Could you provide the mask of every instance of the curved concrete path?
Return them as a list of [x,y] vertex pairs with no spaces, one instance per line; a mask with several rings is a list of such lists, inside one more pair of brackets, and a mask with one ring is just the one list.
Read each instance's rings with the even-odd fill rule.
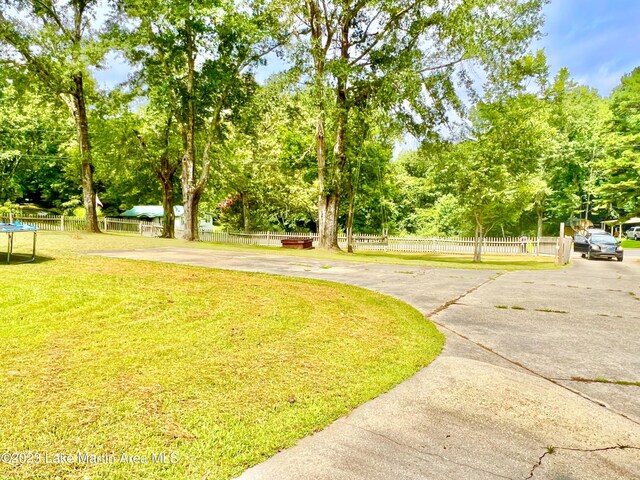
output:
[[365,404],[318,433],[299,441],[297,445],[246,471],[240,479],[517,479],[640,479],[640,386],[597,382],[593,380],[640,382],[640,263],[575,260],[572,268],[550,271],[522,271],[506,273],[328,261],[294,257],[182,248],[162,248],[101,254],[114,257],[171,262],[210,267],[318,278],[362,286],[406,300],[432,319],[447,336],[446,349],[431,365],[385,394]]

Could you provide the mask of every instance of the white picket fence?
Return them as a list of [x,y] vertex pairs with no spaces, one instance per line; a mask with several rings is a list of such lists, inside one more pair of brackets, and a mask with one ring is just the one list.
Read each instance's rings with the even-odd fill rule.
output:
[[[431,253],[451,253],[472,254],[474,250],[474,237],[385,237],[377,235],[357,234],[354,238],[354,250],[359,251],[365,251]],[[557,251],[557,237],[541,237],[539,241],[535,239],[529,239],[524,242],[517,237],[486,237],[483,242],[482,251],[487,254],[512,255],[535,255],[537,250],[540,255],[556,256]],[[245,245],[279,247],[282,239],[291,238],[311,238],[315,247],[318,241],[318,234],[300,233],[262,232],[245,233],[222,231],[200,232],[201,241]],[[346,249],[347,245],[346,235],[338,235],[338,243],[341,248]]]
[[[473,254],[475,241],[473,237],[405,237],[356,234],[354,238],[354,250],[359,251],[371,251],[409,253],[418,253]],[[558,237],[545,237],[530,239],[524,242],[517,237],[486,237],[483,242],[482,251],[486,254],[511,255],[541,255],[556,256],[558,249]],[[318,234],[303,233],[263,232],[199,231],[200,241],[253,246],[280,247],[282,238],[311,238],[317,248]],[[0,217],[0,222],[15,221],[37,226],[39,230],[52,231],[83,231],[85,227],[85,218],[64,216],[15,215],[11,217]],[[150,236],[157,236],[161,234],[162,227],[154,222],[110,217],[99,217],[100,227],[103,232],[128,233]],[[338,235],[338,241],[340,248],[347,249],[347,235]],[[176,230],[176,237],[181,237],[181,232]]]
[[[20,221],[25,224],[34,225],[40,230],[47,231],[84,231],[86,224],[85,218],[79,217],[51,215],[44,216],[36,215],[12,215],[11,217],[7,216],[0,217],[0,222]],[[98,217],[100,227],[103,232],[120,233],[134,233],[151,236],[158,236],[161,231],[161,226],[148,221],[144,221],[111,217]]]

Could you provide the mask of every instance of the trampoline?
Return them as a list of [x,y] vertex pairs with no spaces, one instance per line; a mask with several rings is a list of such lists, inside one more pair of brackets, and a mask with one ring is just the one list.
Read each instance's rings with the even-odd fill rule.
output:
[[33,244],[31,258],[23,261],[15,262],[13,263],[24,263],[33,262],[36,257],[36,245],[37,227],[35,226],[22,224],[21,222],[5,223],[0,223],[0,233],[6,233],[8,238],[7,249],[7,264],[11,264],[11,257],[13,252],[14,236],[17,233],[33,233]]

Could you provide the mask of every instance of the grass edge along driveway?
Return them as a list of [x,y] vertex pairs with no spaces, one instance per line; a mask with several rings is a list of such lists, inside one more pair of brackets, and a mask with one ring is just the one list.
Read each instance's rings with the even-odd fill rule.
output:
[[[31,462],[0,463],[0,478],[204,478],[228,479],[326,425],[407,378],[432,361],[441,351],[445,338],[418,311],[403,302],[361,288],[322,281],[77,255],[79,251],[103,248],[148,248],[150,239],[107,235],[40,235],[40,262],[0,267],[0,345],[0,452],[31,453]],[[165,453],[165,463],[150,458]]]

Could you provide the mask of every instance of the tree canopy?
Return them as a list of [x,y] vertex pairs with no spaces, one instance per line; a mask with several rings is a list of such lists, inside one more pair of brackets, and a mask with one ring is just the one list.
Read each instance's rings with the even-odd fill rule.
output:
[[[198,239],[200,212],[211,216],[220,227],[244,230],[317,231],[325,248],[337,248],[337,233],[356,233],[442,235],[539,235],[556,231],[558,222],[621,220],[640,214],[640,68],[626,74],[609,98],[573,80],[565,68],[550,78],[544,54],[530,50],[530,42],[540,33],[542,0],[475,0],[464,2],[398,1],[237,1],[125,0],[111,3],[9,1],[0,14],[0,202],[34,203],[46,210],[69,213],[82,204],[92,230],[97,230],[96,192],[100,195],[106,214],[115,215],[137,204],[163,204],[165,236],[173,237],[173,205],[185,206],[185,238]],[[105,66],[106,54],[121,56],[130,72],[127,82],[105,88],[94,82],[95,71]],[[399,153],[397,145],[410,136],[419,142],[416,150]],[[282,65],[281,72],[272,73],[274,62]]]

